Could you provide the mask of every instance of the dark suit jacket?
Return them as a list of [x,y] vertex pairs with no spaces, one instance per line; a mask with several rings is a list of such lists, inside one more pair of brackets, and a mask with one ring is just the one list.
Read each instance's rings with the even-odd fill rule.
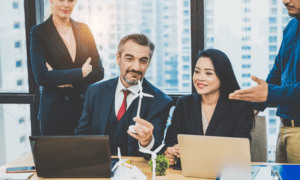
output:
[[[110,109],[114,104],[114,99],[118,78],[115,78],[110,80],[96,83],[90,86],[86,94],[86,98],[84,104],[84,109],[78,126],[75,131],[75,134],[80,135],[104,135],[106,128],[110,111]],[[153,134],[155,139],[155,143],[152,150],[156,149],[162,142],[164,136],[164,132],[169,114],[169,111],[173,104],[173,100],[161,91],[155,87],[151,84],[144,78],[142,86],[143,86],[143,92],[150,94],[154,96],[154,98],[143,98],[141,106],[141,118],[146,120],[152,123],[154,127]],[[129,156],[142,156],[142,153],[138,152],[137,145],[138,141],[129,135],[127,133],[128,137],[128,142]],[[130,125],[134,125],[136,123],[132,120],[136,116],[138,100],[140,98],[136,98],[131,104],[130,106],[135,106],[133,113],[130,117]]]
[[[87,87],[91,84],[101,80],[104,76],[104,71],[95,43],[93,36],[87,25],[82,23],[76,22],[71,19],[71,25],[74,33],[76,44],[76,56],[74,64],[69,52],[53,23],[52,16],[44,22],[31,28],[31,40],[31,59],[34,76],[38,85],[43,86],[41,97],[38,119],[42,121],[55,122],[69,122],[79,120],[83,108],[84,94]],[[91,64],[93,68],[92,72],[83,79],[82,67],[88,58],[91,57]],[[74,88],[57,88],[58,85],[72,84]],[[47,71],[46,62],[54,69],[51,71]]]
[[[240,137],[247,138],[251,140],[250,132],[252,128],[254,115],[252,104],[248,102],[233,100],[225,100],[220,97],[218,101],[214,112],[210,122],[207,128],[205,135],[211,136]],[[180,134],[203,135],[202,115],[201,110],[201,103],[202,99],[200,95],[194,92],[193,94],[181,97],[178,101],[175,109],[173,113],[171,124],[168,128],[166,137],[165,142],[167,147],[174,146],[172,145],[178,144],[177,136]]]

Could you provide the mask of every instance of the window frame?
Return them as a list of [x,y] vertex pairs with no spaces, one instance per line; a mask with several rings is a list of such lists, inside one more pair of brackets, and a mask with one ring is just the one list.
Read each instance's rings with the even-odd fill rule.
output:
[[[5,104],[30,104],[31,131],[31,135],[36,136],[41,135],[39,129],[39,120],[37,119],[39,110],[40,100],[40,92],[39,87],[36,82],[34,77],[31,64],[30,45],[30,29],[35,25],[43,22],[44,16],[44,0],[24,0],[25,19],[26,41],[27,63],[28,73],[29,93],[0,93],[0,103]],[[190,0],[190,20],[189,20],[191,27],[191,38],[189,43],[191,43],[191,53],[190,68],[191,72],[190,81],[193,85],[192,78],[194,71],[194,64],[196,64],[196,60],[197,54],[199,50],[203,50],[205,46],[205,17],[204,13],[205,9],[204,0]],[[178,99],[185,94],[167,94],[175,101],[174,106]],[[196,92],[192,84],[191,89],[192,93]]]

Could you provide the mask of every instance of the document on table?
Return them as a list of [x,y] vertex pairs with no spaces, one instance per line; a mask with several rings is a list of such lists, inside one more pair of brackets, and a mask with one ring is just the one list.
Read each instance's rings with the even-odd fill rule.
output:
[[32,176],[34,174],[32,173],[0,173],[0,180],[26,180]]
[[260,169],[254,180],[273,180],[273,177],[271,175],[271,167],[260,167]]

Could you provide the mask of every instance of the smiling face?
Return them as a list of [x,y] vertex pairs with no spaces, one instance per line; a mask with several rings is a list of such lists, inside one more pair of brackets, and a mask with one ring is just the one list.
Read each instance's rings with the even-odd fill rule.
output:
[[197,62],[194,73],[193,78],[194,87],[199,95],[207,95],[212,94],[219,93],[220,85],[220,81],[215,72],[215,71],[214,67],[210,58],[206,57],[200,57]]
[[138,80],[141,80],[144,76],[148,67],[150,66],[150,48],[147,46],[143,46],[136,43],[131,40],[128,40],[123,46],[123,50],[121,54],[117,53],[116,56],[116,61],[117,63],[120,67],[120,72],[121,82],[122,82],[124,86],[128,88],[130,86],[138,84]]
[[283,2],[286,7],[288,11],[288,14],[293,17],[298,16],[299,18],[300,14],[300,0],[283,0]]
[[78,0],[49,0],[53,7],[54,13],[53,11],[53,16],[56,16],[60,18],[69,18],[72,13],[73,10],[77,1]]

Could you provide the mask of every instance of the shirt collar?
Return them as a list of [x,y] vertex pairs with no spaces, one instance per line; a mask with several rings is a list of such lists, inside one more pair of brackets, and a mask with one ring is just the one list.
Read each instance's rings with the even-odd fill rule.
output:
[[[116,90],[116,92],[122,92],[122,90],[127,89],[134,95],[138,93],[139,91],[139,89],[138,84],[130,86],[131,87],[126,88],[121,81],[120,77],[119,75],[117,87]],[[143,78],[141,81],[141,85],[143,82]]]

